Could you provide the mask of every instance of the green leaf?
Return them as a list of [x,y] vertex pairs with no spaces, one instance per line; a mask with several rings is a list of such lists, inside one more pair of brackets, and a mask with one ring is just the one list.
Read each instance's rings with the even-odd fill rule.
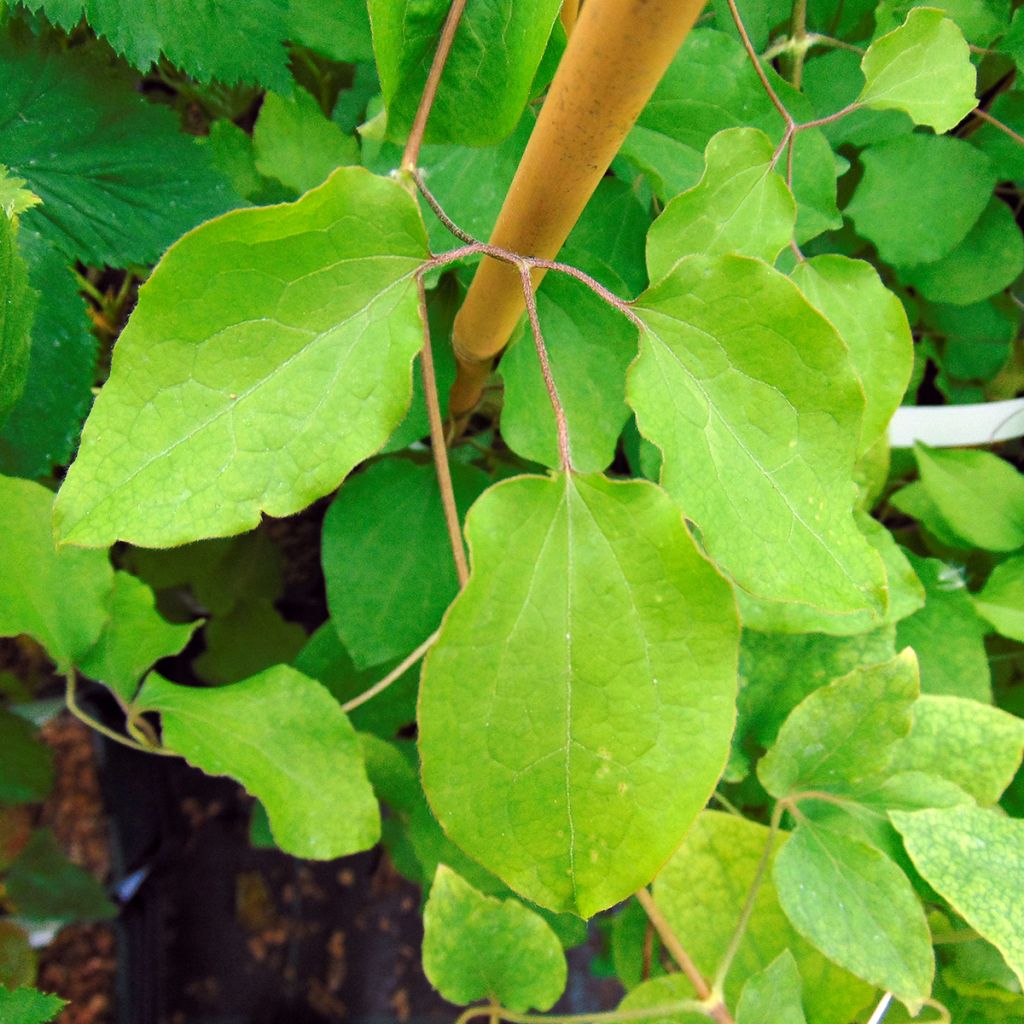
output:
[[961,697],[924,695],[913,706],[913,724],[909,736],[897,746],[890,769],[895,772],[919,771],[933,774],[955,783],[982,804],[993,804],[998,800],[1018,770],[1024,750],[1024,720],[992,706]]
[[32,192],[24,187],[27,183],[25,179],[10,174],[6,166],[0,163],[0,208],[7,218],[14,220],[18,215],[39,204],[42,200]]
[[437,870],[424,911],[423,968],[429,980],[447,1001],[461,1005],[488,998],[513,1011],[548,1010],[566,989],[567,965],[561,944],[545,920],[515,899],[499,900],[482,894],[449,868],[441,864]]
[[787,948],[762,971],[752,976],[744,986],[737,1007],[736,1024],[807,1024],[801,1000],[802,983],[799,971],[791,952]]
[[[35,980],[37,972],[37,959],[26,931],[8,919],[0,919],[0,993],[21,986],[31,985]],[[0,996],[0,1011],[5,1008]],[[4,1016],[5,1021],[10,1019]]]
[[134,699],[139,682],[146,671],[161,658],[179,653],[186,645],[199,622],[177,625],[169,623],[157,612],[153,593],[141,580],[127,573],[118,571],[114,575],[111,615],[93,648],[79,659],[78,666],[83,673],[109,687],[126,704]]
[[0,804],[30,803],[44,800],[50,792],[54,775],[52,754],[47,746],[37,740],[35,728],[24,719],[8,711],[0,709]]
[[423,340],[413,276],[427,256],[425,233],[414,201],[399,183],[374,177],[360,168],[341,168],[322,186],[293,204],[231,213],[188,235],[169,251],[143,289],[140,302],[117,344],[110,375],[86,424],[79,455],[67,476],[56,506],[57,530],[64,541],[100,547],[120,538],[145,546],[170,546],[203,537],[230,535],[255,527],[262,513],[288,516],[334,488],[352,468],[383,445],[409,405],[411,363]]
[[[466,145],[488,145],[499,141],[513,131],[529,98],[531,87],[559,8],[559,0],[538,0],[527,7],[509,0],[479,0],[468,7],[459,24],[426,130],[427,142],[456,142]],[[388,115],[388,137],[401,141],[409,133],[449,5],[446,0],[409,1],[369,0],[375,52]]]
[[912,651],[904,651],[891,660],[871,668],[858,669],[813,692],[793,710],[781,728],[775,744],[758,765],[758,775],[767,790],[780,799],[808,790],[841,794],[885,772],[897,742],[909,733],[911,726],[911,708],[919,692],[916,660]]
[[[387,459],[376,463],[349,480],[334,499],[324,519],[322,557],[328,604],[334,625],[356,668],[363,669],[409,654],[436,630],[447,607],[459,591],[438,484],[432,463],[416,464],[406,459]],[[488,483],[487,477],[474,467],[456,464],[451,467],[457,506],[463,516]],[[395,537],[403,537],[403,544],[396,548]]]
[[149,677],[135,703],[140,710],[160,712],[164,744],[208,774],[232,776],[265,805],[277,846],[297,857],[327,860],[371,848],[380,836],[379,811],[367,778],[357,735],[337,703],[321,685],[286,666],[277,666],[239,683],[210,690],[175,685],[155,674]]
[[5,569],[0,575],[0,637],[28,634],[44,646],[61,671],[66,671],[94,645],[108,618],[114,575],[106,552],[54,548],[51,527],[53,493],[36,483],[0,476],[0,563]]
[[913,134],[870,146],[860,154],[864,173],[846,210],[858,233],[875,244],[882,260],[902,267],[932,263],[950,254],[978,222],[990,199],[997,179],[990,160],[971,145],[957,138]]
[[321,184],[338,166],[359,164],[359,146],[355,139],[344,134],[340,128],[325,116],[317,102],[305,89],[295,88],[288,98],[272,93],[266,93],[253,132],[253,140],[256,170],[262,175],[275,179],[296,193],[303,193]]
[[[173,112],[150,105],[137,95],[134,78],[109,65],[100,54],[32,42],[6,34],[0,36],[0,160],[26,179],[44,203],[23,215],[23,221],[73,259],[100,266],[152,262],[175,239],[198,223],[236,205],[228,183],[210,164],[208,152],[180,130]],[[182,16],[181,21],[194,34],[194,19]],[[134,22],[117,12],[119,22]],[[236,48],[248,60],[247,47]]]
[[975,597],[974,604],[977,611],[1002,635],[1024,643],[1024,555],[1018,555],[1008,559],[995,567],[981,592]]
[[919,8],[911,11],[901,27],[875,40],[868,49],[861,63],[866,82],[858,100],[872,108],[904,110],[918,124],[929,125],[939,134],[952,130],[975,106],[976,72],[971,62],[969,47],[956,23],[943,16],[941,11],[929,8]]
[[965,697],[987,703],[991,702],[991,680],[984,640],[986,626],[976,613],[959,570],[936,559],[923,559],[908,553],[911,563],[927,589],[925,607],[897,625],[897,645],[914,647],[920,665],[922,693]]
[[18,250],[16,225],[5,214],[0,219],[0,424],[1,426],[24,392],[28,374],[31,332],[39,295],[30,287],[28,267]]
[[[719,812],[703,812],[656,881],[653,895],[677,936],[705,977],[712,977],[728,947],[769,839],[769,828],[751,821]],[[804,1006],[809,1024],[848,1024],[871,997],[871,988],[827,960],[795,932],[781,909],[769,870],[757,892],[750,919],[724,987],[728,1004],[734,1006],[746,981],[765,969],[787,948],[792,954],[802,975]],[[777,846],[788,838],[784,832],[776,839]]]
[[957,536],[939,512],[920,480],[915,480],[892,494],[889,500],[893,507],[917,520],[923,528],[942,544],[951,548],[963,548],[964,541]]
[[[600,472],[613,461],[618,438],[630,413],[625,401],[625,374],[636,353],[636,330],[626,318],[583,285],[564,275],[549,273],[538,292],[537,305],[555,384],[566,414],[573,467],[581,472]],[[525,323],[500,361],[500,369],[506,390],[501,422],[503,438],[518,455],[556,469],[560,464],[555,417],[541,371],[531,329]]]
[[70,32],[85,16],[90,26],[133,65],[146,73],[162,54],[199,81],[208,82],[215,79],[227,85],[251,81],[284,91],[292,86],[287,68],[288,54],[282,42],[291,34],[287,0],[265,0],[239,6],[213,2],[194,3],[190,0],[134,0],[128,17],[120,0],[23,0],[30,11],[42,10],[49,19]]
[[891,418],[901,403],[910,380],[913,361],[913,339],[904,308],[898,297],[883,285],[876,270],[868,263],[838,255],[822,255],[797,264],[791,276],[810,303],[832,323],[849,349],[851,359],[863,386],[866,401],[858,454],[863,454],[885,435]]
[[733,719],[737,625],[730,589],[695,549],[673,504],[652,484],[572,476],[516,478],[494,487],[475,504],[466,524],[474,562],[471,579],[450,609],[424,667],[419,704],[419,737],[425,790],[447,836],[518,892],[542,906],[586,917],[623,899],[651,878],[703,806],[724,766]]
[[[954,249],[936,262],[901,268],[900,275],[903,281],[911,285],[926,298],[935,302],[965,305],[979,302],[1009,286],[1024,269],[1024,240],[1009,207],[998,198],[993,197],[972,229]],[[941,201],[945,204],[957,201],[950,197]]]
[[644,323],[639,357],[631,371],[626,390],[642,433],[663,451],[662,484],[699,529],[708,554],[729,573],[740,588],[756,598],[789,603],[814,613],[881,616],[886,604],[884,565],[854,523],[852,474],[864,399],[844,346],[833,327],[809,305],[792,282],[759,261],[735,256],[686,258],[666,278],[643,294],[633,308]]
[[23,394],[0,429],[0,473],[35,478],[48,476],[55,465],[63,465],[69,460],[93,397],[92,388],[97,358],[97,341],[90,331],[84,305],[64,256],[23,223],[18,234],[19,247],[29,267],[29,284],[41,297],[32,328],[27,380]]
[[837,637],[821,634],[774,634],[745,629],[742,638],[740,665],[739,720],[737,727],[737,739],[750,735],[765,747],[773,744],[782,723],[791,710],[818,688],[857,669],[879,664],[896,656],[895,627],[887,626],[871,632],[849,637]]
[[13,990],[0,986],[0,1013],[7,1024],[46,1024],[54,1019],[67,1002],[55,995],[46,994],[34,989],[24,987]]
[[935,8],[957,23],[969,43],[986,48],[996,37],[1006,30],[1010,16],[1010,0],[882,0],[875,13],[875,20],[880,32],[888,32],[904,19],[907,12],[920,7]]
[[835,962],[873,985],[890,991],[914,1010],[930,995],[934,969],[930,935],[923,908],[905,874],[888,858],[873,847],[852,837],[804,822],[796,829],[775,860],[773,877],[783,909],[797,931]]
[[36,830],[5,876],[6,896],[20,917],[31,921],[64,923],[111,918],[116,915],[116,908],[107,898],[101,885],[90,875],[66,858],[49,828]]
[[[632,1012],[647,1009],[655,1009],[694,1000],[695,994],[686,977],[678,972],[661,977],[653,978],[638,985],[627,994],[618,1007],[621,1012]],[[655,1015],[643,1018],[644,1024],[704,1024],[708,1019],[705,1014],[695,1011],[682,1011],[669,1014]]]
[[890,817],[903,838],[912,861],[921,874],[971,926],[998,948],[1020,981],[1024,985],[1024,903],[1020,899],[1020,880],[1024,871],[1024,821],[1006,818],[998,811],[960,805],[950,809],[927,810],[914,813],[893,812]]
[[958,546],[979,547],[988,551],[1007,552],[1024,547],[1024,476],[1008,462],[988,451],[930,448],[919,442],[913,448],[924,489],[941,518],[965,543]]
[[373,60],[372,36],[366,0],[290,0],[288,19],[292,39],[337,61],[352,62],[368,62]]
[[[989,156],[1001,178],[1019,183],[1024,181],[1024,149],[1018,140],[1004,131],[1003,126],[1020,135],[1024,126],[1024,92],[1018,89],[998,93],[986,107],[987,112],[1001,124],[1001,128],[990,122],[983,122],[970,134],[969,141]],[[1024,16],[1014,18],[1021,28],[1020,34],[1024,38]],[[1024,60],[1024,49],[1020,54]]]
[[719,132],[709,141],[705,153],[705,171],[699,183],[671,201],[651,227],[647,244],[647,264],[652,282],[663,278],[682,257],[695,254],[710,256],[731,253],[755,257],[771,264],[793,237],[796,215],[796,205],[784,179],[774,169],[774,145],[762,131],[750,128],[736,128]]

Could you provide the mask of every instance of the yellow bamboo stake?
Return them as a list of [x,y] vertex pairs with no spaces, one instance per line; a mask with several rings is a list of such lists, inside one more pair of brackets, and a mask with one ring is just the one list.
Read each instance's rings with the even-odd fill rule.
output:
[[[555,257],[700,12],[706,0],[586,0],[490,239],[494,245],[520,254],[547,259]],[[519,273],[515,267],[486,257],[479,267],[454,325],[453,342],[459,371],[451,392],[450,409],[455,420],[466,417],[478,402],[492,361],[506,344],[526,306]],[[538,287],[544,271],[533,269],[533,287]]]
[[580,0],[563,0],[560,12],[560,19],[566,34],[567,39],[570,36],[574,27],[579,14]]

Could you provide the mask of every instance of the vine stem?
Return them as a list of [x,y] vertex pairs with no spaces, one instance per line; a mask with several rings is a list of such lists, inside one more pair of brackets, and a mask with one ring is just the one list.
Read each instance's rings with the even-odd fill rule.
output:
[[77,672],[72,668],[65,676],[66,681],[65,702],[68,709],[74,716],[89,727],[107,738],[124,746],[142,753],[170,754],[170,752],[158,747],[150,747],[110,729],[84,711],[77,702]]
[[440,629],[433,633],[390,672],[379,681],[362,693],[346,702],[342,706],[342,710],[348,713],[370,700],[385,690],[401,677],[409,668],[422,658],[438,639]]
[[448,59],[459,23],[468,0],[452,0],[438,42],[433,59],[403,154],[401,166],[404,171],[412,171],[417,166],[420,150],[428,121],[444,69]]
[[733,1018],[719,995],[715,994],[688,954],[646,887],[642,887],[634,894],[658,934],[663,945],[677,963],[699,996],[701,1011],[720,1024],[734,1024]]
[[801,89],[804,63],[809,46],[806,28],[807,0],[794,0],[792,11],[792,37],[794,45],[792,74],[791,83],[796,89]]
[[469,576],[469,571],[459,515],[452,483],[443,421],[441,416],[431,342],[426,293],[422,267],[417,276],[417,288],[420,314],[423,324],[424,340],[420,355],[426,405],[430,430],[432,453],[441,496],[445,520],[460,588],[465,586]]
[[1020,145],[1024,146],[1024,136],[1022,136],[1007,125],[979,107],[972,111],[973,115],[991,125],[1008,136]]

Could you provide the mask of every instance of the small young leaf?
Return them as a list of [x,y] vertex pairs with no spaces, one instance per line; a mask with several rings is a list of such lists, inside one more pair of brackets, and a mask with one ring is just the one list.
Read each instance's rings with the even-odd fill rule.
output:
[[956,23],[943,16],[942,10],[919,8],[910,12],[901,27],[875,40],[864,55],[861,65],[866,81],[858,101],[874,108],[904,110],[918,124],[929,125],[940,135],[954,128],[976,105],[975,89],[976,72],[971,62],[969,47]]
[[[468,7],[459,24],[426,130],[426,140],[482,146],[500,141],[514,129],[529,98],[533,79],[545,50],[559,6],[559,0],[538,0],[527,6],[508,0],[479,0]],[[374,47],[388,115],[387,131],[390,138],[401,141],[409,133],[449,5],[447,0],[398,0],[369,0]]]
[[983,589],[974,599],[974,607],[1002,635],[1024,643],[1024,555],[1016,555],[997,565],[987,580]]
[[109,617],[114,574],[106,551],[55,550],[51,529],[53,493],[37,483],[0,476],[0,587],[0,637],[28,634],[44,646],[61,671],[66,671],[94,645]]
[[565,990],[567,967],[561,943],[544,919],[514,898],[501,900],[481,894],[450,868],[439,865],[424,911],[423,968],[431,983],[447,1001],[461,1005],[488,998],[513,1011],[548,1010]]
[[101,885],[89,874],[66,857],[50,829],[40,829],[34,833],[7,873],[5,879],[6,896],[20,917],[31,921],[68,923],[80,921],[106,919],[114,916],[117,910],[107,898]]
[[888,990],[915,1009],[930,995],[934,966],[931,939],[923,908],[905,874],[888,858],[873,847],[852,837],[804,822],[796,829],[775,860],[773,877],[783,909],[796,930],[834,961],[873,985]]
[[8,711],[0,709],[0,805],[26,803],[44,800],[49,793],[53,780],[53,759],[50,749],[36,739],[36,729],[24,719]]
[[967,544],[960,544],[997,552],[1008,552],[1024,547],[1024,476],[1008,462],[987,451],[930,448],[918,442],[914,452],[924,488],[941,517]]
[[911,708],[919,693],[917,663],[912,650],[905,650],[892,660],[872,668],[859,669],[812,693],[794,709],[780,730],[776,743],[758,765],[758,775],[767,790],[780,799],[808,789],[840,794],[884,773],[896,745],[911,729]]
[[653,484],[569,475],[549,478],[521,477],[499,484],[478,501],[467,520],[474,569],[469,583],[453,604],[424,667],[418,708],[424,787],[439,820],[450,838],[524,896],[545,907],[586,917],[623,899],[652,877],[705,802],[724,765],[733,721],[737,624],[730,588],[697,551],[672,503]]
[[[151,262],[185,230],[238,204],[226,179],[211,166],[208,153],[192,138],[179,130],[175,114],[145,102],[137,93],[134,79],[84,47],[63,49],[9,33],[0,33],[0,160],[26,179],[44,202],[21,216],[24,222],[71,257],[95,266]],[[191,35],[195,30],[193,18],[181,16]],[[135,22],[118,12],[118,21]],[[248,57],[248,47],[235,48]]]
[[775,146],[763,132],[750,128],[736,128],[719,132],[709,141],[705,153],[705,171],[699,183],[670,202],[648,231],[647,264],[651,280],[656,282],[666,275],[682,257],[698,254],[710,256],[731,253],[759,258],[771,264],[793,237],[796,217],[796,204],[783,177],[775,171],[773,160]]
[[1024,720],[992,706],[960,697],[924,695],[913,706],[913,724],[909,736],[896,747],[890,770],[894,772],[926,772],[949,780],[971,794],[981,804],[993,804],[998,800],[1018,770],[1024,748]]
[[0,209],[7,218],[13,220],[20,214],[42,202],[38,196],[24,187],[28,183],[25,179],[11,175],[7,167],[0,163]]
[[[712,977],[728,947],[768,841],[769,828],[751,821],[720,812],[703,812],[656,881],[653,895],[677,936],[705,977]],[[750,920],[724,987],[728,1004],[734,1006],[746,981],[768,967],[787,948],[796,960],[803,982],[803,1003],[810,1024],[848,1024],[871,997],[871,988],[829,961],[795,932],[782,910],[769,871],[758,890]],[[784,832],[776,840],[777,847],[788,839]]]
[[143,289],[140,303],[117,343],[110,375],[85,426],[80,453],[68,474],[56,506],[57,528],[64,541],[99,547],[120,538],[145,546],[169,546],[204,537],[225,536],[255,527],[262,513],[288,516],[337,486],[351,469],[383,445],[408,406],[412,360],[423,341],[413,276],[428,255],[423,225],[413,198],[396,182],[377,178],[360,168],[341,168],[322,186],[293,204],[234,212],[186,236],[168,252]]
[[987,156],[962,140],[950,137],[912,134],[866,148],[860,157],[864,173],[845,212],[851,217],[858,233],[875,244],[882,259],[900,267],[930,263],[948,255],[977,223],[990,200],[997,177]]
[[926,603],[922,609],[897,624],[897,645],[914,647],[920,665],[922,693],[964,697],[987,703],[991,702],[991,677],[984,641],[986,626],[975,611],[961,574],[956,568],[934,559],[922,559],[908,552],[908,558],[926,588]]
[[749,979],[742,990],[737,1008],[736,1024],[807,1024],[801,1000],[802,984],[799,970],[791,952],[787,948],[763,970]]
[[142,581],[128,573],[117,571],[114,576],[111,615],[94,647],[78,660],[78,667],[83,673],[109,687],[127,704],[133,700],[143,674],[160,658],[178,653],[185,647],[199,622],[178,625],[169,623],[156,611],[153,592]]
[[28,374],[31,332],[39,295],[30,287],[28,267],[18,250],[16,225],[6,214],[0,214],[0,335],[0,426],[5,421],[24,391]]
[[849,349],[851,359],[864,388],[866,402],[858,454],[863,454],[885,435],[890,420],[901,403],[910,379],[913,363],[913,339],[904,308],[898,297],[883,286],[876,270],[870,264],[838,255],[823,255],[798,263],[791,276],[811,304],[830,320]]
[[295,856],[313,859],[331,859],[370,848],[380,835],[379,809],[366,776],[359,740],[346,716],[324,687],[287,666],[277,666],[237,684],[210,689],[180,686],[151,674],[134,704],[142,710],[160,712],[164,744],[207,773],[236,778],[266,806],[277,846]]
[[[440,493],[432,464],[417,464],[403,458],[380,460],[344,484],[324,518],[322,557],[328,604],[335,627],[356,668],[365,669],[409,654],[435,630],[458,589]],[[456,464],[451,467],[457,505],[462,516],[489,483],[485,474],[475,468]],[[403,537],[403,546],[396,548],[395,537]]]
[[638,299],[635,308],[643,323],[640,354],[628,378],[627,395],[642,433],[663,451],[662,485],[698,527],[709,555],[752,597],[800,606],[811,614],[882,616],[887,602],[883,561],[858,529],[853,514],[854,486],[851,480],[865,398],[836,329],[809,305],[791,281],[757,260],[729,255],[717,257],[688,257]]
[[359,146],[355,139],[344,134],[339,127],[326,117],[316,101],[305,89],[295,88],[289,98],[272,93],[266,93],[253,132],[253,141],[256,169],[262,175],[275,179],[296,193],[303,193],[321,184],[338,166],[359,164]]
[[890,817],[903,838],[908,852],[917,870],[972,927],[999,949],[1020,982],[1024,985],[1024,901],[1020,900],[1021,880],[1024,875],[1024,822],[1004,817],[999,811],[959,805],[949,809],[926,810],[913,813],[892,812]]
[[55,995],[47,994],[28,987],[9,989],[0,985],[0,1018],[8,1024],[46,1024],[54,1019],[67,1002]]

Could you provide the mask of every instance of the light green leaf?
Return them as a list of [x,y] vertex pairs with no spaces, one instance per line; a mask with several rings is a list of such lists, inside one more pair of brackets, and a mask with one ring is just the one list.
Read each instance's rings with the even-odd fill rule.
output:
[[1012,780],[1020,765],[1024,742],[1024,720],[999,709],[973,700],[950,696],[924,695],[914,704],[912,729],[908,737],[897,746],[890,768],[894,772],[920,771],[933,774],[955,783],[983,804],[995,803]]
[[975,611],[959,570],[936,559],[922,559],[907,553],[912,565],[926,588],[926,602],[923,608],[897,625],[897,645],[914,647],[920,665],[922,693],[965,697],[987,703],[991,702],[991,680],[984,640],[987,628]]
[[[559,8],[559,0],[539,0],[527,6],[507,0],[479,0],[468,7],[459,24],[426,130],[428,142],[458,142],[464,145],[487,145],[501,140],[514,129],[529,98],[532,84]],[[388,137],[403,140],[411,127],[449,5],[447,1],[370,0],[369,5],[377,63],[388,114]]]
[[80,453],[67,476],[55,509],[59,535],[70,543],[100,546],[119,538],[152,548],[241,532],[256,526],[262,513],[289,516],[338,485],[348,472],[383,445],[409,405],[411,363],[423,340],[413,276],[427,256],[425,233],[414,200],[397,182],[374,177],[361,168],[343,168],[295,204],[234,212],[203,226],[172,247],[142,290],[140,303],[117,343],[110,375],[85,426]]
[[736,740],[750,735],[766,748],[774,742],[780,726],[792,709],[815,690],[857,669],[879,664],[896,656],[895,627],[887,626],[871,632],[849,637],[837,637],[820,634],[777,634],[745,629],[742,638],[740,665],[739,719]]
[[910,380],[913,361],[913,339],[904,308],[898,297],[883,286],[876,270],[868,263],[838,255],[823,255],[798,263],[791,276],[810,303],[834,325],[849,349],[851,359],[863,386],[866,401],[858,454],[862,455],[886,434],[889,422],[902,400]]
[[0,1015],[9,1024],[46,1024],[54,1019],[67,1002],[55,995],[46,994],[31,988],[24,987],[12,990],[0,985]]
[[[322,557],[328,604],[335,627],[356,668],[363,669],[409,654],[437,629],[445,610],[459,591],[438,484],[432,463],[416,464],[406,459],[387,459],[376,463],[349,480],[334,499],[324,519]],[[488,484],[487,476],[473,467],[455,464],[451,468],[457,506],[462,516]],[[402,537],[402,546],[396,546],[396,537]]]
[[0,430],[0,473],[31,478],[47,477],[55,465],[62,465],[69,460],[91,403],[98,344],[90,330],[84,303],[63,256],[24,223],[18,231],[19,248],[29,268],[29,284],[41,297],[32,328],[28,372],[24,392]]
[[902,836],[909,854],[919,872],[972,927],[999,949],[1020,982],[1024,985],[1024,901],[1020,900],[1021,880],[1024,875],[1024,821],[1006,818],[998,811],[960,805],[950,809],[927,810],[914,813],[893,812],[890,817]]
[[956,23],[945,17],[941,11],[929,8],[917,8],[911,12],[901,27],[875,40],[864,55],[861,65],[866,82],[858,100],[872,108],[904,110],[918,124],[929,125],[939,134],[952,130],[975,106],[976,72],[971,62],[969,47]]
[[[583,285],[562,274],[548,274],[537,295],[538,310],[555,384],[566,414],[573,467],[582,473],[603,471],[614,459],[617,441],[630,412],[625,401],[625,374],[636,353],[636,330],[626,318]],[[506,389],[501,421],[503,438],[517,454],[556,469],[560,465],[555,417],[541,371],[532,332],[524,323],[499,366]]]
[[0,805],[7,805],[42,801],[48,796],[54,777],[52,753],[48,747],[37,740],[35,727],[17,715],[0,708]]
[[663,203],[696,184],[703,171],[703,158],[701,152],[660,132],[636,123],[620,148],[618,158],[636,174],[641,174],[649,184],[653,192]]
[[1024,547],[1024,476],[1008,462],[987,451],[930,448],[918,442],[914,452],[924,489],[941,517],[966,544],[959,544],[997,552],[1008,552]]
[[0,426],[4,422],[24,392],[28,374],[31,333],[39,294],[30,286],[28,267],[18,250],[16,224],[5,215],[0,215]]
[[211,689],[178,686],[154,674],[149,677],[134,705],[141,710],[160,712],[163,744],[208,774],[232,776],[265,805],[277,846],[297,857],[328,860],[370,848],[380,837],[379,809],[367,779],[358,737],[338,704],[322,686],[288,666],[277,666],[239,683]]
[[5,876],[5,900],[9,900],[20,917],[30,921],[67,923],[115,917],[116,909],[107,898],[101,885],[89,874],[67,858],[49,828],[35,831]]
[[730,588],[697,552],[674,505],[651,483],[573,476],[517,478],[496,486],[476,503],[466,522],[473,558],[472,577],[447,614],[439,639],[427,656],[421,684],[419,730],[424,786],[438,819],[451,839],[522,895],[550,909],[588,916],[627,897],[654,875],[704,804],[725,763],[732,726],[738,628]]
[[969,43],[985,48],[999,35],[1006,30],[1010,16],[1010,0],[881,0],[875,12],[875,19],[879,32],[888,32],[895,28],[911,10],[922,7],[933,8],[944,14],[958,25]]
[[758,261],[736,256],[690,257],[679,262],[669,276],[640,296],[634,308],[643,323],[640,354],[628,378],[627,395],[643,434],[660,447],[664,456],[662,484],[700,531],[710,556],[752,597],[786,603],[816,614],[881,616],[886,607],[885,575],[881,559],[856,526],[853,514],[855,491],[852,476],[864,399],[841,338],[787,278]]
[[[175,114],[147,103],[137,94],[134,78],[104,60],[101,54],[77,48],[68,50],[5,33],[0,36],[0,160],[28,182],[44,203],[22,215],[22,220],[73,259],[100,266],[151,262],[183,232],[237,204],[227,180],[211,166],[208,152],[191,137],[180,131]],[[190,34],[195,31],[194,18],[181,17]],[[248,58],[248,47],[237,47],[238,52]],[[135,22],[118,12],[118,21]]]
[[1002,635],[1024,643],[1024,555],[1017,555],[996,566],[982,590],[974,599],[974,607]]
[[548,1010],[565,990],[567,967],[561,943],[546,921],[515,899],[500,900],[481,894],[451,869],[441,864],[437,869],[424,912],[423,966],[428,979],[447,1001],[461,1005],[488,998],[513,1011]]
[[775,744],[758,765],[758,774],[767,791],[781,799],[808,789],[842,794],[885,771],[898,741],[907,736],[911,727],[911,708],[919,692],[917,666],[913,651],[906,650],[891,660],[871,668],[858,669],[811,694],[793,710],[781,728]]
[[153,593],[142,581],[128,573],[118,571],[114,573],[111,613],[94,647],[79,659],[78,667],[86,675],[105,684],[126,704],[134,699],[141,677],[160,658],[179,653],[185,646],[200,622],[178,625],[169,623],[157,612]]
[[990,200],[997,178],[988,157],[962,140],[950,137],[912,134],[868,147],[860,155],[864,173],[846,210],[859,234],[875,244],[882,259],[900,267],[932,263],[950,254],[976,224]]
[[773,877],[782,907],[797,931],[835,962],[873,985],[891,992],[914,1010],[930,995],[934,966],[930,935],[923,908],[905,874],[886,856],[873,847],[852,837],[804,822],[796,829],[775,860]]
[[85,16],[90,26],[133,65],[146,73],[161,54],[203,83],[215,79],[226,84],[256,82],[281,90],[290,89],[291,81],[287,68],[288,54],[282,42],[291,35],[287,0],[268,0],[240,5],[226,5],[208,0],[133,0],[130,17],[126,15],[122,0],[25,0],[25,6],[34,11],[42,10],[48,18],[70,32]]
[[917,520],[924,529],[943,545],[955,549],[964,547],[964,541],[952,529],[942,516],[920,480],[915,480],[893,493],[888,499],[893,507]]
[[680,258],[693,254],[714,255],[733,253],[759,258],[771,264],[793,237],[796,215],[795,202],[784,179],[774,168],[774,145],[761,130],[750,128],[736,128],[719,132],[708,143],[705,153],[705,171],[699,183],[671,201],[650,228],[647,245],[647,263],[651,280],[656,282],[669,273]]
[[799,971],[791,952],[787,948],[762,971],[752,976],[743,988],[737,1008],[736,1024],[806,1024],[801,998],[802,983]]
[[[769,828],[751,821],[720,812],[703,812],[656,881],[653,895],[677,936],[705,977],[712,977],[728,947],[769,838]],[[827,960],[795,932],[781,909],[769,870],[755,898],[750,921],[725,984],[727,1003],[734,1006],[747,979],[761,972],[787,948],[792,954],[802,975],[804,1007],[809,1024],[848,1024],[871,997],[871,988]],[[788,839],[785,832],[776,839],[777,847]]]
[[54,548],[51,528],[53,493],[38,484],[20,479],[0,477],[0,588],[0,637],[28,634],[44,646],[61,671],[66,671],[94,645],[109,616],[114,574],[106,552]]
[[337,61],[352,62],[368,62],[373,60],[372,36],[366,0],[290,0],[288,19],[291,38]]
[[[618,1010],[626,1012],[657,1009],[695,1000],[695,993],[685,976],[679,972],[645,981],[634,988],[625,997],[619,1005]],[[692,1010],[650,1016],[644,1018],[643,1024],[705,1024],[708,1018],[705,1014]]]
[[[957,246],[944,257],[932,263],[903,267],[900,272],[902,280],[916,289],[926,298],[935,302],[965,305],[979,302],[1007,288],[1024,271],[1024,240],[1010,208],[998,198],[993,197],[973,227]],[[943,203],[948,204],[958,201],[949,196]]]
[[305,89],[295,88],[288,98],[271,92],[266,94],[253,130],[253,140],[256,170],[262,175],[275,179],[297,193],[303,193],[323,182],[338,166],[359,164],[359,147],[356,139],[345,135],[339,127],[326,117],[316,101]]
[[24,187],[27,183],[25,179],[11,175],[7,167],[0,163],[0,210],[9,218],[13,220],[20,214],[37,205],[42,201],[38,196]]

